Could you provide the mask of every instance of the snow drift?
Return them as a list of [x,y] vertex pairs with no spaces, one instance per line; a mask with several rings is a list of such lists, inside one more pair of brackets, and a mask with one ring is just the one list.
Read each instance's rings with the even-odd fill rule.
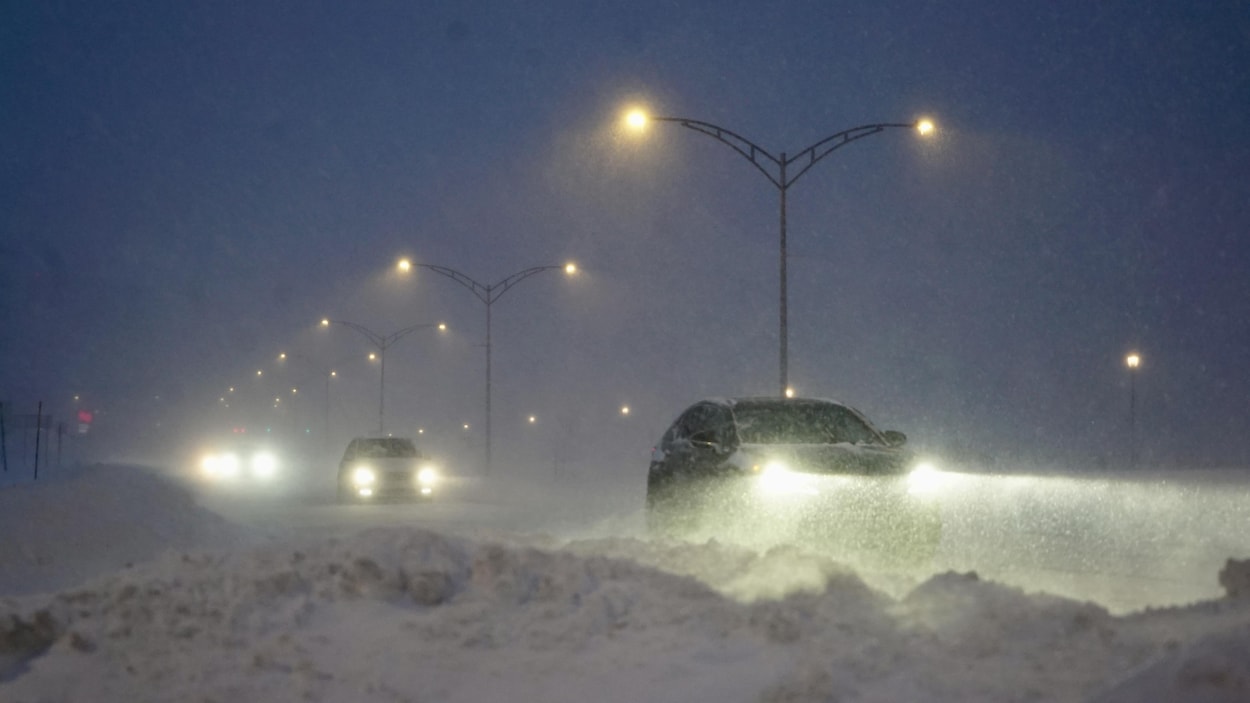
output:
[[[386,527],[327,537],[243,540],[169,484],[133,471],[125,481],[100,481],[89,473],[77,481],[2,494],[9,520],[26,505],[45,510],[53,494],[93,492],[105,514],[141,496],[171,501],[172,509],[151,507],[146,526],[126,528],[100,514],[60,512],[67,536],[74,524],[97,533],[69,544],[130,543],[135,553],[152,552],[160,538],[200,540],[200,548],[170,548],[149,560],[49,592],[0,598],[0,698],[7,701],[310,700],[895,701],[1130,700],[1245,701],[1250,655],[1250,601],[1240,589],[1246,566],[1233,560],[1225,568],[1228,596],[1191,605],[1115,616],[1098,604],[1038,594],[982,579],[972,572],[936,574],[897,598],[871,586],[858,573],[830,558],[783,545],[761,552],[731,545],[652,542],[635,538],[562,539],[519,534],[492,541],[409,527]],[[4,570],[21,571],[25,556],[8,547]]]

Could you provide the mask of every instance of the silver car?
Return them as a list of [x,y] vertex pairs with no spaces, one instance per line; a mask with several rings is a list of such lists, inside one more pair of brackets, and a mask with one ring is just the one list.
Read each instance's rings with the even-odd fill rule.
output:
[[428,499],[434,496],[441,481],[441,473],[431,459],[420,452],[411,439],[402,437],[358,437],[350,441],[339,464],[338,477],[338,496],[340,502],[364,502],[391,499]]

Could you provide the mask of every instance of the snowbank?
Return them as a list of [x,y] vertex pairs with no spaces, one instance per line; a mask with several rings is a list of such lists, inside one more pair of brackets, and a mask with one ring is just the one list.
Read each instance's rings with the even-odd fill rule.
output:
[[[2,495],[6,509],[74,505],[84,511],[80,525],[98,532],[41,546],[58,560],[76,558],[58,545],[134,542],[136,551],[158,556],[54,592],[0,599],[0,701],[128,701],[213,700],[316,701],[405,700],[474,701],[831,701],[1245,701],[1250,659],[1250,598],[1229,596],[1194,605],[1116,616],[1094,603],[1034,594],[967,573],[941,572],[895,598],[871,586],[857,572],[829,558],[785,546],[761,552],[715,542],[689,544],[606,537],[572,540],[516,534],[495,542],[402,525],[347,534],[231,543],[211,535],[225,527],[168,484],[136,472],[125,477],[93,475],[45,491],[67,496]],[[213,548],[166,550],[161,542],[204,538]],[[1226,582],[1240,584],[1241,562],[1228,563]],[[136,520],[108,519],[109,505]]]
[[199,506],[186,490],[151,470],[137,466],[99,465],[80,468],[56,479],[37,483],[17,484],[0,489],[0,594],[19,594],[74,585],[91,576],[153,558],[165,550],[237,539],[242,532],[217,515]]

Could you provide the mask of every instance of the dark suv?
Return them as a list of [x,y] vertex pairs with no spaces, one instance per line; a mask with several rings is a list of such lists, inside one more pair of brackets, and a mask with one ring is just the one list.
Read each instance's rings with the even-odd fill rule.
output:
[[707,399],[691,406],[674,421],[654,450],[648,474],[646,500],[649,529],[664,536],[799,541],[888,558],[901,557],[909,561],[932,556],[942,535],[940,515],[932,494],[941,474],[903,448],[907,438],[901,432],[877,430],[860,412],[832,400],[772,398]]
[[339,465],[338,476],[338,495],[340,502],[360,502],[391,498],[431,498],[441,480],[440,473],[431,460],[419,452],[411,439],[400,437],[357,437],[350,442]]

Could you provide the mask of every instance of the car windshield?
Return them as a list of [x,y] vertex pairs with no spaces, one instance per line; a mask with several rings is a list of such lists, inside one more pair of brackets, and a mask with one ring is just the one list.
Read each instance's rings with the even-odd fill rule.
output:
[[845,407],[826,403],[783,404],[765,403],[736,405],[734,411],[740,442],[754,444],[792,444],[881,443],[880,437],[866,423]]
[[356,457],[361,458],[403,458],[416,457],[417,453],[414,445],[410,440],[399,438],[380,438],[359,442],[356,449]]

